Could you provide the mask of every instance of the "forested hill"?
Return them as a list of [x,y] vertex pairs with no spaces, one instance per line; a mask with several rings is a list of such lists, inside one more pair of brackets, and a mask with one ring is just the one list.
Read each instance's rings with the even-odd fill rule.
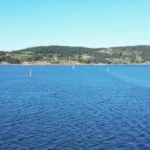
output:
[[29,48],[10,52],[2,51],[0,51],[0,62],[1,64],[5,63],[16,64],[101,64],[99,63],[108,64],[125,64],[146,63],[150,63],[150,46],[145,45],[142,45],[138,46],[128,46],[120,47],[100,48],[93,48],[79,47],[59,46],[42,46]]

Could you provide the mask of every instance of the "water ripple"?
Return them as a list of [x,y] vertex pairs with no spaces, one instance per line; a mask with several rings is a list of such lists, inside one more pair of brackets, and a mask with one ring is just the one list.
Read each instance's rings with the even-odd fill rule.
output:
[[[150,89],[130,82],[126,82],[116,78],[107,73],[102,69],[90,67],[86,68],[79,71],[75,69],[73,73],[68,68],[67,73],[71,75],[59,72],[61,74],[54,77],[52,79],[50,75],[43,75],[43,77],[37,75],[33,80],[24,79],[14,80],[12,79],[4,82],[0,82],[0,117],[1,121],[0,126],[0,149],[14,150],[12,149],[27,150],[85,150],[89,149],[96,150],[109,149],[114,150],[118,149],[131,150],[131,149],[142,150],[150,149],[150,141],[149,143],[150,135],[150,107],[149,109],[150,101]],[[54,69],[50,69],[50,73]]]

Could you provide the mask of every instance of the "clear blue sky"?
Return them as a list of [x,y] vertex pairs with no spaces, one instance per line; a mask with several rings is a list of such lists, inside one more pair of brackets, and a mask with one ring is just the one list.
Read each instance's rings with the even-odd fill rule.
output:
[[33,46],[46,45],[61,45],[76,46],[99,47],[109,47],[113,46],[134,45],[150,45],[150,0],[0,0],[0,50],[12,50],[24,48]]

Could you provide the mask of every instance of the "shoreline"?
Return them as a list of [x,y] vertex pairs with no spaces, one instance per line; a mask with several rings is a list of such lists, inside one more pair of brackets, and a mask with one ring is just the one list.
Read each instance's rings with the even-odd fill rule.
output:
[[132,66],[132,65],[136,66],[141,65],[146,66],[150,65],[150,64],[146,63],[140,63],[138,64],[0,64],[0,66]]

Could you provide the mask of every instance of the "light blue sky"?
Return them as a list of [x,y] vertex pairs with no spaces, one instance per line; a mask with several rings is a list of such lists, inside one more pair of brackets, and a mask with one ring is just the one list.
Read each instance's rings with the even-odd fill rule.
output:
[[46,45],[61,45],[76,46],[99,47],[109,47],[113,46],[134,45],[150,45],[150,0],[0,0],[0,50],[12,50],[24,48],[33,46]]

